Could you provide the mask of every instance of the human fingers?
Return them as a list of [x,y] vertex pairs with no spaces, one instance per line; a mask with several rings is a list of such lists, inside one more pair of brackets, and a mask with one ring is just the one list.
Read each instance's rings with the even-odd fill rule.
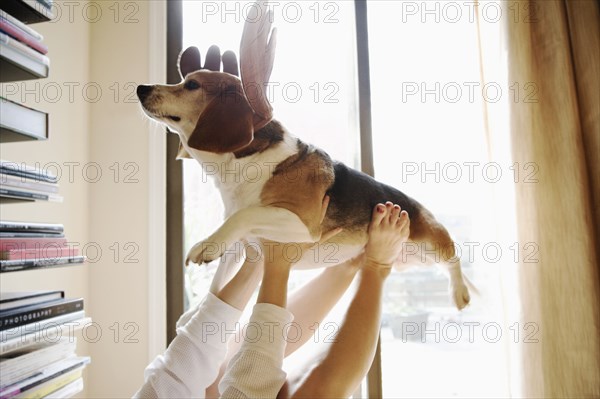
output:
[[221,63],[221,55],[219,47],[215,45],[211,45],[207,51],[206,56],[205,63],[203,68],[212,71],[220,71]]
[[229,73],[236,76],[239,76],[239,72],[237,58],[234,52],[228,50],[228,51],[224,52],[222,56],[223,72]]

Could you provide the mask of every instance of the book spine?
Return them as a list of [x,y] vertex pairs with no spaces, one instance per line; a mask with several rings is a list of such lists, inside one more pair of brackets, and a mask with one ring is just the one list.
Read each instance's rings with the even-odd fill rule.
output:
[[47,338],[43,337],[39,332],[35,334],[29,334],[25,336],[12,339],[5,342],[0,341],[0,354],[9,353],[13,351],[21,349],[35,344],[41,342]]
[[[39,166],[34,166],[23,163],[20,164],[16,162],[6,161],[0,160],[0,173],[5,173],[15,175],[15,173],[8,173],[11,172],[15,172],[19,174],[27,175],[31,175],[33,179],[38,180],[43,179],[50,180],[51,183],[54,183],[58,181],[58,176]],[[1,96],[0,95],[0,100],[12,103],[18,106],[23,106],[23,105],[7,99]],[[34,111],[46,114],[40,111],[34,110]],[[30,109],[32,108],[26,107]]]
[[49,233],[27,232],[14,232],[10,231],[6,232],[4,231],[0,231],[0,239],[5,238],[59,238],[63,238],[66,236],[62,233]]
[[58,193],[59,187],[55,184],[51,184],[44,182],[21,178],[6,178],[7,175],[1,174],[0,177],[0,186],[4,186],[8,187],[29,189],[34,190],[47,192],[52,193]]
[[17,28],[4,19],[0,18],[0,30],[4,32],[12,37],[17,40],[27,45],[40,53],[44,55],[48,53],[48,47],[44,44],[38,41],[29,35],[22,31]]
[[19,337],[34,332],[40,331],[50,327],[55,327],[60,324],[63,324],[70,321],[83,318],[85,315],[84,311],[77,311],[61,315],[37,322],[28,324],[22,326],[0,331],[0,341],[7,341],[12,338]]
[[64,225],[60,224],[33,223],[23,222],[16,222],[10,221],[0,220],[0,230],[5,232],[9,231],[14,232],[41,232],[48,233],[52,232],[61,233],[64,231]]
[[40,41],[43,40],[43,36],[41,34],[14,17],[2,10],[0,10],[0,16],[21,30],[26,32],[34,38]]
[[[29,346],[43,342],[48,342],[48,338],[45,331],[39,331],[22,336],[13,338],[9,340],[3,341],[0,340],[0,355],[4,355],[9,353],[29,347]],[[78,330],[91,323],[92,319],[88,317],[74,320],[64,323],[57,328],[56,334],[58,337],[65,336],[70,336],[74,331]]]
[[22,183],[10,181],[6,182],[0,183],[0,187],[8,189],[20,189],[31,190],[53,194],[57,194],[59,190],[58,186],[44,185],[40,183]]
[[22,188],[14,188],[0,185],[0,195],[7,197],[13,197],[26,199],[39,200],[51,201],[58,202],[62,202],[63,197],[57,194],[34,190]]
[[15,239],[6,239],[2,238],[4,239],[0,239],[0,250],[1,252],[13,250],[38,249],[43,250],[49,248],[58,248],[67,247],[67,242],[66,238],[47,238]]
[[0,331],[21,327],[25,325],[35,323],[55,317],[74,312],[83,310],[83,299],[80,299],[72,301],[64,302],[52,305],[42,306],[35,310],[31,309],[23,312],[10,312],[13,314],[7,315],[2,315],[0,312]]
[[40,181],[50,183],[57,183],[58,179],[54,176],[47,175],[40,171],[30,171],[22,169],[16,168],[15,169],[8,165],[4,166],[0,166],[0,174],[23,178],[32,180],[36,181]]
[[73,382],[68,384],[56,391],[52,393],[52,395],[48,398],[70,398],[82,391],[84,386],[82,378],[79,378]]
[[51,261],[57,258],[78,256],[79,252],[77,248],[63,247],[50,247],[42,249],[30,249],[18,250],[0,251],[0,260],[32,260]]
[[24,172],[13,170],[8,170],[4,169],[0,171],[0,175],[9,175],[18,178],[27,179],[30,181],[32,180],[36,182],[41,182],[49,184],[56,184],[57,180],[54,178],[41,175],[37,175],[32,173]]
[[53,1],[51,0],[36,0],[37,2],[38,3],[49,10],[51,10],[52,5]]
[[41,291],[37,292],[13,293],[6,293],[3,299],[0,295],[0,312],[7,311],[14,309],[32,305],[38,303],[47,302],[55,300],[64,299],[64,291]]
[[47,66],[49,66],[49,58],[24,44],[20,42],[1,32],[0,33],[0,38],[1,42],[17,51],[22,54],[32,59],[42,63]]
[[3,361],[1,366],[2,370],[2,376],[0,384],[0,388],[8,386],[30,377],[34,375],[37,371],[46,367],[51,364],[72,356],[76,350],[76,338],[62,338],[58,343],[49,345],[43,349],[27,353],[14,358],[8,359]]
[[0,195],[3,196],[15,198],[19,198],[37,200],[49,200],[49,195],[30,192],[19,191],[15,190],[11,190],[4,188],[0,188]]
[[0,272],[10,272],[43,268],[71,264],[81,264],[85,262],[85,256],[72,257],[58,258],[54,260],[22,260],[12,261],[0,260]]
[[46,185],[51,186],[56,183],[52,182],[53,183],[43,181],[40,179],[21,176],[16,176],[3,173],[3,169],[0,169],[0,183],[6,184],[17,183],[33,183],[42,184]]
[[89,358],[76,358],[57,365],[50,370],[44,370],[38,375],[22,382],[5,388],[0,390],[0,399],[8,399],[14,397],[20,397],[18,395],[26,392],[42,385],[52,380],[73,372],[84,367],[85,365],[89,363]]
[[49,177],[44,175],[37,174],[29,172],[25,172],[17,170],[9,169],[0,169],[0,175],[8,175],[20,178],[32,180],[38,182],[43,182],[51,184],[57,184],[57,179],[53,177]]
[[49,380],[45,382],[43,387],[34,386],[27,390],[21,390],[18,395],[14,396],[15,399],[23,398],[32,399],[41,399],[47,396],[69,384],[80,378],[82,374],[83,366],[82,366],[64,374],[53,378],[53,380]]

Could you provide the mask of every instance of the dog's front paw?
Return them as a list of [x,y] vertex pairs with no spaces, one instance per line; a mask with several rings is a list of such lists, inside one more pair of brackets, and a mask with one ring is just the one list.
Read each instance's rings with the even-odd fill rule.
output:
[[197,243],[192,247],[188,253],[185,261],[185,265],[188,266],[190,261],[197,264],[208,263],[214,260],[219,258],[223,254],[222,245],[214,241],[209,240],[205,240]]
[[461,310],[469,304],[470,300],[470,296],[469,291],[467,287],[463,282],[460,282],[455,284],[451,284],[450,286],[452,298],[457,308]]

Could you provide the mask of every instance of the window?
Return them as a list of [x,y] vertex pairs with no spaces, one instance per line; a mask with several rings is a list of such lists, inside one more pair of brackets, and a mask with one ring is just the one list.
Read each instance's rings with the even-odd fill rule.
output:
[[496,212],[490,207],[497,167],[489,162],[485,130],[476,20],[468,18],[465,7],[461,6],[464,17],[456,21],[456,15],[444,10],[442,2],[368,1],[368,9],[374,166],[376,179],[394,186],[423,203],[449,230],[460,253],[463,271],[484,295],[484,300],[473,298],[471,306],[460,313],[453,307],[448,294],[448,279],[436,268],[417,268],[390,276],[385,292],[383,323],[381,334],[382,381],[383,397],[508,397],[505,348],[497,335],[502,324],[498,274],[498,266],[495,262],[497,244],[493,237],[494,223],[491,216]]

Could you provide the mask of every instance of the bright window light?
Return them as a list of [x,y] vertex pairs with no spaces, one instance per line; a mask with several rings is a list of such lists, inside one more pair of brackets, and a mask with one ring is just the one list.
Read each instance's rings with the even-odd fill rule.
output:
[[[490,163],[484,120],[484,101],[490,101],[485,96],[496,95],[491,86],[487,94],[481,81],[477,29],[477,22],[466,3],[453,3],[453,9],[448,9],[447,2],[369,1],[368,7],[375,177],[401,190],[426,206],[446,226],[460,251],[463,271],[483,294],[483,300],[474,296],[471,306],[461,312],[455,309],[448,295],[448,279],[435,268],[418,268],[391,276],[385,291],[382,339],[383,396],[396,398],[407,397],[506,397],[508,393],[505,343],[497,334],[508,333],[503,318],[498,272],[500,265],[512,262],[511,251],[496,240],[492,194],[500,172],[506,180],[509,165]],[[496,261],[498,247],[504,254]]]

